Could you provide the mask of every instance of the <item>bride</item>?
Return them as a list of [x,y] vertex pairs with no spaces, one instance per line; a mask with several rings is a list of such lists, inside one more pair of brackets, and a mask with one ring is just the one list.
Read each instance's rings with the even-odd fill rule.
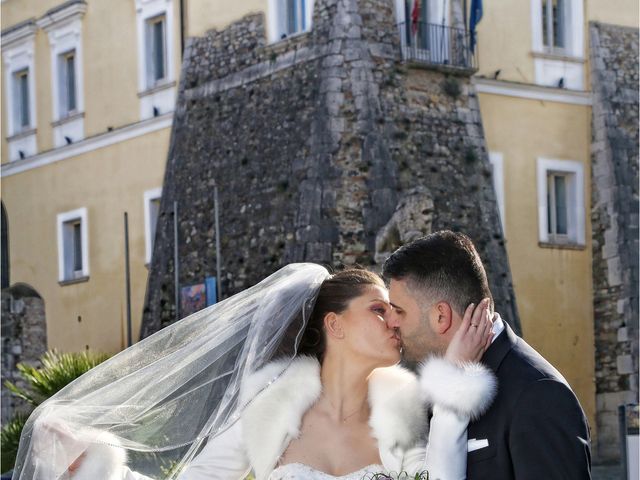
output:
[[[257,480],[312,479],[359,479],[379,473],[429,473],[429,478],[445,480],[466,478],[467,422],[489,406],[495,387],[491,373],[476,363],[491,341],[491,321],[485,304],[470,306],[445,358],[430,358],[421,367],[420,378],[400,367],[401,343],[398,332],[388,327],[385,320],[391,308],[383,281],[374,273],[355,268],[331,275],[322,267],[312,264],[291,264],[272,275],[258,285],[172,325],[119,354],[62,390],[32,414],[23,432],[13,479],[139,480],[167,478],[185,480],[242,479],[252,470]],[[427,406],[433,414],[427,421]]]

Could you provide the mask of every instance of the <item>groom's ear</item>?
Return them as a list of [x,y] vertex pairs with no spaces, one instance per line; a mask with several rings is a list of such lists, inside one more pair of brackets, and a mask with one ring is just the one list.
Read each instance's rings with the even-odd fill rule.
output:
[[446,302],[439,302],[435,305],[432,320],[432,326],[437,334],[446,334],[451,328],[453,324],[453,312],[451,306]]
[[344,331],[343,331],[341,318],[334,312],[330,312],[324,316],[324,323],[325,329],[328,335],[335,338],[344,338]]

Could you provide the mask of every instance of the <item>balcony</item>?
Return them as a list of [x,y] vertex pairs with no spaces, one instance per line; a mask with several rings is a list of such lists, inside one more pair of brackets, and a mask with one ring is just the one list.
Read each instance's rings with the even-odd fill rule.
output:
[[403,59],[407,62],[413,64],[465,75],[471,75],[477,71],[476,45],[473,52],[470,47],[471,41],[471,33],[464,29],[435,24],[420,22],[404,22],[399,24]]

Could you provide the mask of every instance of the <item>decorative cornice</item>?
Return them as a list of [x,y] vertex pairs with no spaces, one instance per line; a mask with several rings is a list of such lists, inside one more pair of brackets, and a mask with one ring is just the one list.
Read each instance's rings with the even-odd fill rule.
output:
[[592,99],[591,92],[585,91],[579,91],[514,82],[495,80],[476,76],[472,79],[478,93],[492,94],[515,97],[533,100],[538,100],[588,106],[592,105]]
[[87,6],[86,2],[83,0],[71,0],[49,10],[39,19],[36,22],[39,27],[47,31],[61,23],[67,21],[78,20],[82,18],[86,12]]
[[61,147],[20,160],[3,163],[0,170],[0,177],[3,178],[83,154],[160,130],[171,127],[173,119],[173,111],[166,114],[119,128],[115,130],[93,136],[69,145]]
[[37,29],[35,18],[32,18],[1,31],[2,48],[10,48],[14,44],[30,37],[34,37]]

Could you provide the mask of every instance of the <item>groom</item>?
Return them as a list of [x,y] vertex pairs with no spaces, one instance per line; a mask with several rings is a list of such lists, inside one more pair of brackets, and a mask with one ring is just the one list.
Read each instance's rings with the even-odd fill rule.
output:
[[[498,380],[498,393],[488,412],[470,423],[468,430],[467,480],[499,479],[538,480],[556,480],[590,479],[590,444],[587,420],[577,399],[566,381],[556,369],[512,330],[507,323],[495,313],[493,342],[482,358],[482,362],[494,371]],[[419,361],[432,354],[443,354],[461,322],[465,308],[471,303],[477,304],[487,297],[493,305],[485,271],[474,245],[467,236],[449,231],[439,231],[399,248],[384,264],[383,274],[390,282],[390,300],[394,308],[390,317],[389,326],[400,329],[406,360]]]

